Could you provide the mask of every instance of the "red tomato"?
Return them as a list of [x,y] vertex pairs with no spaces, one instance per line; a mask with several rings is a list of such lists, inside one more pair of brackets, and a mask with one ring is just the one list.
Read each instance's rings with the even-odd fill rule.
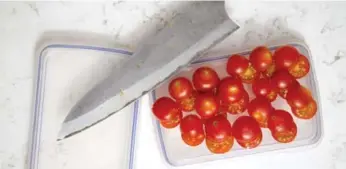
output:
[[216,96],[215,96],[211,93],[200,93],[199,95],[198,93],[195,103],[196,112],[204,119],[207,119],[216,115],[219,110],[219,101]]
[[240,55],[235,54],[235,55],[230,56],[227,63],[227,71],[229,75],[238,75],[243,74],[248,67],[249,67],[250,63],[246,58]]
[[282,110],[276,110],[274,111],[273,111],[268,120],[268,126],[274,139],[282,143],[286,143],[290,142],[294,140],[297,134],[297,127],[293,120],[292,116],[286,111]]
[[206,120],[205,125],[206,139],[213,142],[221,143],[231,138],[233,138],[232,132],[232,128],[230,123],[227,119],[227,118],[222,115],[217,115]]
[[177,102],[180,106],[181,109],[186,112],[190,112],[194,110],[195,108],[195,102],[197,94],[197,92],[195,91],[193,91],[191,96],[178,100],[177,101]]
[[272,79],[273,84],[276,86],[278,93],[281,97],[286,98],[287,91],[288,89],[291,85],[296,85],[300,83],[291,75],[289,73],[287,70],[278,70],[273,74]]
[[317,104],[315,100],[311,99],[307,106],[306,106],[302,108],[291,108],[293,114],[297,117],[301,119],[310,119],[315,116],[315,115],[317,112]]
[[262,97],[258,97],[254,99],[248,104],[247,109],[250,116],[251,116],[259,123],[260,127],[266,128],[268,126],[267,122],[270,115],[273,110],[274,112],[274,109],[271,104],[266,98]]
[[238,114],[243,113],[246,109],[247,106],[249,102],[249,96],[247,92],[246,91],[243,95],[243,97],[239,100],[235,102],[231,103],[223,102],[221,100],[220,107],[223,107],[219,109],[226,109],[228,113],[233,114]]
[[303,77],[308,74],[308,73],[310,70],[310,64],[308,60],[304,55],[300,55],[298,61],[294,64],[288,69],[290,74],[294,77],[298,79]]
[[239,75],[239,76],[242,81],[243,82],[248,84],[252,84],[255,80],[259,78],[260,76],[259,72],[255,70],[255,69],[251,64],[245,71],[244,73]]
[[242,116],[237,119],[236,120],[233,125],[233,133],[234,137],[237,141],[239,145],[245,148],[254,148],[258,146],[261,143],[262,139],[262,133],[261,129],[259,125],[254,118],[247,116]]
[[205,67],[201,67],[196,70],[193,75],[193,84],[196,90],[199,91],[204,92],[212,90],[217,87],[220,81],[218,74],[212,68],[204,66]]
[[274,101],[277,97],[277,91],[276,87],[271,80],[271,79],[266,78],[263,78],[255,80],[252,86],[252,89],[254,93],[257,97],[262,96],[269,100],[270,102]]
[[271,78],[276,69],[275,66],[275,64],[271,64],[268,68],[269,69],[266,69],[263,73],[264,76],[269,78],[270,76]]
[[282,69],[288,69],[294,64],[298,61],[299,57],[300,54],[299,54],[298,50],[294,47],[286,45],[281,47],[276,50],[273,57],[274,57],[276,68],[277,70]]
[[232,147],[234,143],[234,138],[232,137],[228,137],[228,138],[224,140],[226,141],[219,142],[215,142],[208,139],[206,139],[206,143],[207,147],[208,148],[210,152],[217,154],[222,154],[228,152]]
[[153,105],[152,110],[152,111],[159,121],[167,121],[176,120],[177,116],[179,116],[183,113],[182,112],[178,104],[172,99],[168,97],[162,97],[158,99],[157,99]]
[[224,102],[227,103],[231,103],[239,101],[243,96],[245,92],[244,88],[240,80],[232,77],[227,77],[223,79],[222,79],[219,86],[217,93],[219,99]]
[[267,47],[263,46],[258,46],[260,47],[256,47],[251,53],[249,57],[249,59],[253,67],[258,71],[263,72],[266,70],[273,64],[273,60],[272,55],[270,51]]
[[191,96],[193,91],[193,88],[191,83],[187,78],[183,77],[179,77],[172,80],[169,85],[169,92],[172,97],[173,98],[177,100],[185,98]]
[[302,108],[307,106],[312,98],[306,91],[305,93],[305,89],[300,86],[302,85],[294,85],[289,88],[286,96],[286,100],[290,107],[293,108]]
[[188,115],[181,120],[180,126],[181,136],[184,142],[188,145],[192,146],[196,146],[200,144],[204,141],[205,136],[204,132],[204,128],[202,120],[196,115]]
[[180,122],[182,118],[182,114],[178,114],[178,115],[173,118],[173,119],[165,121],[160,121],[160,124],[165,128],[169,129],[174,128],[179,125]]

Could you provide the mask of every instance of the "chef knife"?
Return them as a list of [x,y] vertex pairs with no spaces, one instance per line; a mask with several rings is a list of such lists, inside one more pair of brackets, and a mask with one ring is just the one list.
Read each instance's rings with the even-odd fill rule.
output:
[[239,28],[227,15],[224,6],[224,2],[220,1],[216,2],[185,2],[184,8],[176,13],[175,17],[163,28],[154,35],[148,38],[126,61],[107,78],[93,88],[80,100],[72,108],[64,121],[57,140],[60,140],[72,136],[98,123],[127,106],[143,95],[150,91],[159,84],[167,79],[177,71],[188,65],[231,34]]

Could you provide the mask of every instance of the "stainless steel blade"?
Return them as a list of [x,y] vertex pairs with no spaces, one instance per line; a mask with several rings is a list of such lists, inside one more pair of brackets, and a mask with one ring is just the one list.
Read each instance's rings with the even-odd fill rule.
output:
[[187,65],[234,32],[239,28],[234,22],[229,19],[225,11],[224,2],[187,2],[186,9],[176,15],[170,23],[152,37],[148,38],[142,46],[116,71],[110,76],[86,94],[70,111],[64,122],[58,139],[63,139],[69,137],[94,125],[120,110],[151,90],[156,86],[168,78],[181,68]]

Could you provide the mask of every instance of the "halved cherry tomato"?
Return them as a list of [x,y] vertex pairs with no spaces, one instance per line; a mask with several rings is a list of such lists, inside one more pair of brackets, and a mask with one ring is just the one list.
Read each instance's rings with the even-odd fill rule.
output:
[[218,98],[222,101],[226,103],[233,103],[239,101],[243,96],[245,92],[243,85],[240,80],[232,77],[227,77],[223,79],[222,79],[219,86],[217,93]]
[[174,117],[174,118],[170,120],[160,121],[160,124],[165,128],[169,129],[174,128],[180,124],[182,118],[182,114],[178,114],[178,115]]
[[193,75],[193,84],[196,90],[202,92],[210,91],[216,88],[218,85],[220,81],[220,79],[216,71],[209,67],[203,66],[205,67],[201,67],[196,70]]
[[286,111],[282,110],[276,110],[272,112],[268,120],[268,127],[271,131],[273,138],[279,142],[283,143],[287,143],[293,141],[295,138],[297,134],[297,127],[293,120],[292,116]]
[[254,118],[247,116],[242,116],[237,119],[236,120],[233,125],[233,133],[234,137],[237,141],[239,145],[245,148],[254,148],[258,146],[261,143],[262,139],[262,133],[261,129],[259,125]]
[[277,70],[284,69],[288,69],[297,62],[298,62],[299,56],[300,55],[298,51],[295,47],[287,45],[280,47],[274,52],[274,57],[273,55],[275,62],[276,68]]
[[289,87],[287,92],[286,99],[287,102],[291,108],[302,108],[307,106],[312,98],[311,95],[309,95],[301,85],[294,85],[290,87]]
[[181,99],[186,98],[192,95],[193,89],[191,82],[186,78],[184,77],[179,77],[172,80],[169,85],[169,92],[172,97],[173,98],[177,100]]
[[245,91],[242,98],[239,100],[235,102],[232,102],[232,103],[220,101],[220,107],[223,107],[220,109],[226,109],[228,113],[233,114],[238,114],[243,113],[246,109],[247,106],[249,102],[249,96],[247,92]]
[[177,117],[181,116],[182,112],[178,104],[172,99],[168,97],[162,97],[158,99],[157,99],[153,105],[152,107],[152,111],[158,120],[163,121],[173,121],[177,120]]
[[272,79],[273,84],[276,86],[278,93],[282,98],[286,98],[287,91],[288,89],[291,85],[296,85],[300,83],[291,75],[289,73],[287,70],[278,70],[273,74]]
[[220,143],[225,141],[231,137],[233,137],[232,132],[232,127],[230,123],[227,119],[227,118],[222,115],[217,115],[206,120],[205,125],[206,139],[210,141]]
[[205,136],[204,132],[204,128],[202,120],[196,115],[188,115],[181,120],[180,126],[181,136],[184,142],[188,145],[192,146],[196,146],[200,144],[204,141]]
[[306,56],[300,54],[298,61],[294,64],[288,69],[290,74],[294,77],[298,79],[303,77],[308,74],[308,73],[310,70],[310,64]]
[[273,59],[271,51],[266,47],[264,46],[258,46],[260,47],[256,47],[250,54],[249,59],[253,67],[258,71],[263,72],[267,70],[273,63]]
[[273,83],[271,79],[267,78],[263,78],[255,80],[252,86],[252,89],[255,95],[258,96],[262,96],[269,100],[270,102],[274,101],[277,97],[277,91],[276,87]]
[[208,139],[206,139],[206,144],[209,151],[216,154],[222,154],[228,152],[232,147],[234,143],[234,138],[231,136],[227,136],[229,137],[224,140],[226,141],[219,142],[215,142]]
[[275,64],[271,64],[262,74],[266,77],[270,78],[271,76],[272,78],[273,73],[276,71]]
[[267,122],[270,115],[273,110],[274,112],[274,109],[271,104],[266,98],[262,97],[256,97],[255,99],[251,100],[252,101],[248,104],[247,109],[250,116],[251,116],[259,123],[260,127],[266,128],[268,126]]
[[240,55],[239,55],[235,54],[237,55],[233,55],[228,59],[227,66],[227,70],[228,74],[233,76],[238,77],[245,83],[252,83],[255,79],[259,77],[259,72],[254,69],[254,68],[246,58]]
[[197,92],[195,91],[193,91],[191,96],[181,99],[177,100],[178,105],[179,104],[181,109],[186,112],[190,112],[194,110],[195,108],[195,101],[197,96]]
[[307,106],[300,108],[291,108],[293,114],[297,117],[301,119],[310,119],[315,116],[315,115],[317,112],[317,104],[315,100],[311,99]]
[[200,115],[202,119],[207,119],[216,115],[219,110],[219,105],[220,103],[217,97],[212,94],[213,93],[207,92],[209,93],[202,93],[198,94],[196,100],[195,99],[195,104],[196,112]]

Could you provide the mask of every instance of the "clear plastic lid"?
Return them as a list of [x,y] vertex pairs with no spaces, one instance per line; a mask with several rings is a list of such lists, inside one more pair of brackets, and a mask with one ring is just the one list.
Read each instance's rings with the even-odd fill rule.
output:
[[88,169],[107,169],[111,168],[118,169],[123,169],[132,168],[134,140],[136,127],[138,107],[138,102],[134,103],[95,126],[86,130],[85,131],[70,138],[61,141],[57,141],[57,137],[63,121],[72,106],[89,90],[112,72],[112,69],[132,53],[122,49],[106,48],[91,46],[56,44],[50,44],[38,52],[38,72],[33,116],[32,139],[29,155],[28,169],[75,169],[79,168]]

